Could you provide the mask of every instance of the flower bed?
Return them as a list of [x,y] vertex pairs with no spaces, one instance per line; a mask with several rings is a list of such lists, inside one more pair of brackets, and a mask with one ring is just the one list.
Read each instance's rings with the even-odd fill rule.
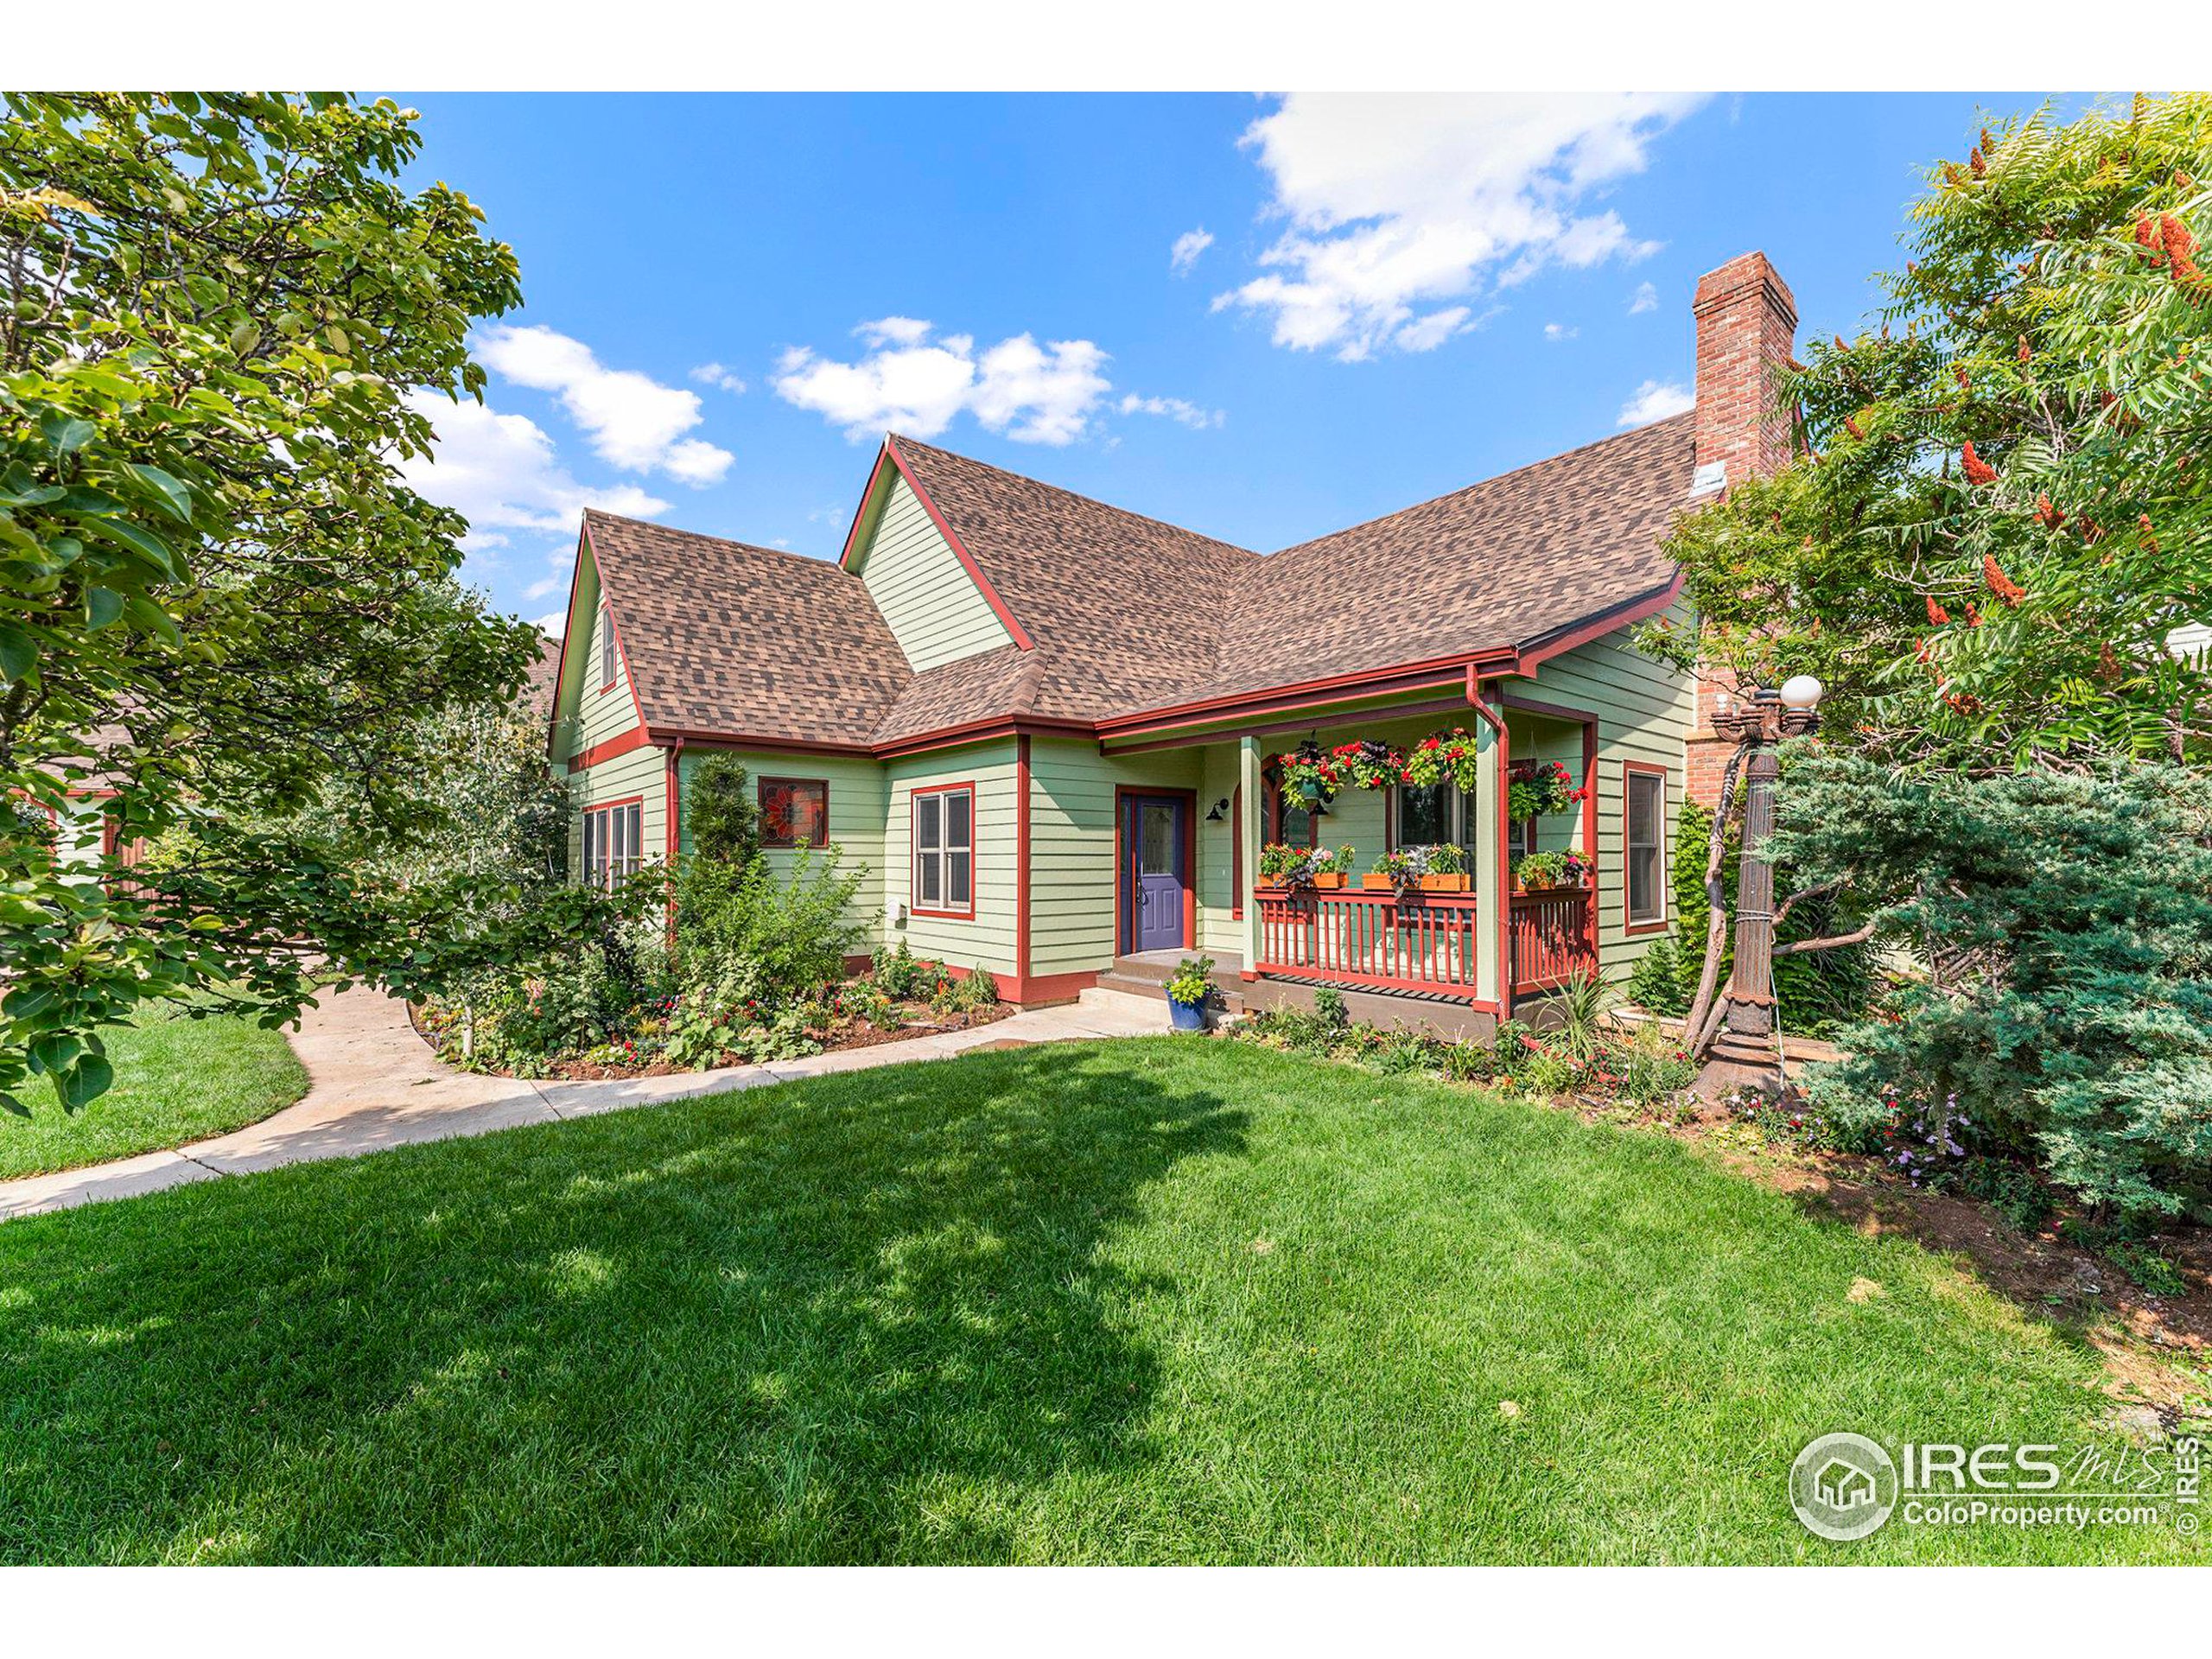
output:
[[961,976],[941,962],[912,956],[903,943],[897,951],[879,955],[871,973],[841,982],[823,982],[802,996],[779,997],[761,990],[754,976],[741,969],[716,982],[635,1005],[601,1021],[601,1041],[534,1048],[527,1043],[502,1040],[507,1027],[545,1021],[544,1002],[560,988],[543,982],[526,988],[524,1006],[489,1015],[482,1029],[463,1008],[429,1004],[414,1010],[417,1029],[443,1058],[467,1069],[494,1075],[570,1080],[653,1076],[788,1059],[980,1027],[1006,1018],[1015,1010],[999,1001],[992,976],[979,967]]

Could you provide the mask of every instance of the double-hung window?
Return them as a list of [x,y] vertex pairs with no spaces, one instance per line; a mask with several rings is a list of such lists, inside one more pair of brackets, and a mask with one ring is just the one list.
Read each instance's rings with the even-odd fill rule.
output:
[[913,865],[912,908],[918,913],[969,918],[974,914],[974,787],[970,784],[915,790],[912,798]]
[[585,810],[582,819],[582,868],[585,884],[608,888],[636,871],[642,863],[642,802],[634,800]]
[[1624,777],[1624,875],[1626,923],[1630,927],[1656,927],[1665,924],[1667,898],[1664,869],[1666,774],[1662,769],[1630,763]]

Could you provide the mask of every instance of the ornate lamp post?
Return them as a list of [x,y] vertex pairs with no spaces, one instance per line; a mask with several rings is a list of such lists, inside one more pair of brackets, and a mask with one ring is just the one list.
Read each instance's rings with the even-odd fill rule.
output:
[[1778,690],[1753,689],[1745,702],[1712,716],[1715,730],[1745,747],[1747,790],[1739,872],[1733,967],[1721,1001],[1723,1024],[1700,1083],[1701,1090],[1716,1096],[1740,1085],[1773,1090],[1782,1085],[1771,977],[1774,937],[1773,873],[1764,850],[1774,827],[1774,786],[1781,773],[1775,746],[1783,738],[1805,735],[1817,729],[1823,685],[1812,676],[1797,676]]

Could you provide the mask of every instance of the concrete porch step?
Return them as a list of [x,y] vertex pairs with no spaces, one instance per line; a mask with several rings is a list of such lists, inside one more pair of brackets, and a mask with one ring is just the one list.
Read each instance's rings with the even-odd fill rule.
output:
[[[1165,965],[1127,957],[1117,958],[1114,967],[1101,976],[1097,988],[1112,994],[1142,997],[1161,1004],[1166,1001],[1164,985],[1175,969],[1173,961]],[[1243,1014],[1245,1001],[1238,982],[1232,974],[1225,978],[1217,963],[1214,977],[1230,1014]]]

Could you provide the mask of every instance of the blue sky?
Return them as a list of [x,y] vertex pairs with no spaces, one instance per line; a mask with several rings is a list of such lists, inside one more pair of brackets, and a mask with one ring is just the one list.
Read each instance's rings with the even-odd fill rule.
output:
[[1257,550],[1286,546],[1602,436],[1685,397],[1692,372],[1691,295],[1697,275],[1751,246],[1767,250],[1799,300],[1801,336],[1850,330],[1876,302],[1869,273],[1892,264],[1919,165],[1964,153],[1983,111],[2026,108],[2019,94],[1960,95],[1281,99],[1239,96],[601,96],[396,94],[423,114],[419,183],[439,176],[468,193],[519,256],[527,307],[478,337],[492,375],[486,412],[436,406],[441,452],[420,485],[473,516],[468,576],[519,615],[558,610],[581,506],[593,503],[691,530],[834,557],[884,425]]

